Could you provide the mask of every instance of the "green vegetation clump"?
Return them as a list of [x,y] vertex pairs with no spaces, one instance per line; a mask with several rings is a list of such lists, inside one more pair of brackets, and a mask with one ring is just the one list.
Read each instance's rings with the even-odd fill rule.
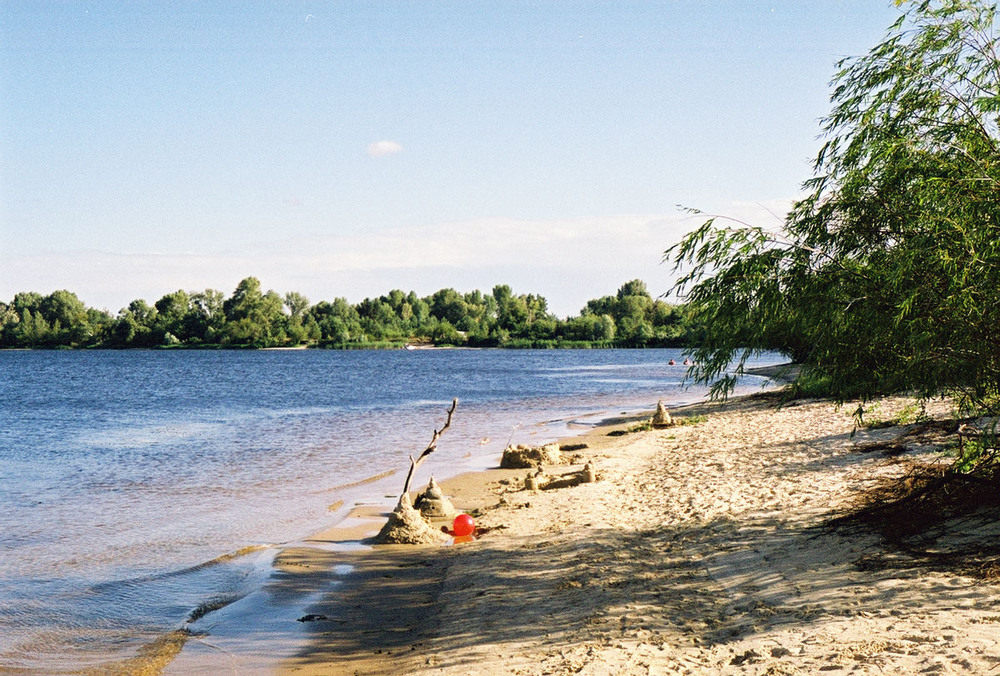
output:
[[998,462],[998,453],[1000,449],[995,438],[990,443],[979,439],[970,440],[960,445],[955,462],[952,467],[953,471],[960,474],[970,474],[985,467],[997,468]]
[[675,289],[702,333],[695,353],[698,380],[714,383],[717,395],[732,390],[731,362],[743,363],[756,350],[780,350],[793,356],[835,399],[870,398],[904,391],[928,398],[942,393],[957,395],[968,408],[997,408],[1000,401],[1000,199],[1000,62],[996,50],[996,6],[980,0],[931,0],[902,4],[907,11],[868,55],[842,60],[833,82],[832,109],[821,127],[826,142],[815,160],[813,177],[804,184],[807,196],[795,203],[778,230],[712,218],[665,254],[683,273]]
[[925,406],[920,402],[913,402],[906,405],[894,414],[884,417],[880,413],[881,405],[877,403],[864,407],[859,408],[856,416],[859,423],[864,427],[870,429],[881,429],[918,423],[927,422],[931,419],[927,415]]
[[614,437],[623,436],[643,432],[650,431],[653,429],[651,421],[647,420],[642,422],[631,425],[626,428],[613,430],[607,433],[607,436]]
[[685,309],[651,297],[644,283],[636,279],[622,286],[616,295],[589,301],[579,316],[561,320],[548,312],[546,299],[534,294],[515,294],[508,285],[497,285],[490,294],[443,289],[425,298],[398,290],[353,305],[343,298],[313,304],[298,292],[263,291],[259,279],[247,277],[228,298],[218,290],[168,293],[151,306],[144,300],[134,300],[115,315],[87,307],[73,292],[62,290],[46,296],[32,292],[18,293],[10,303],[0,303],[0,348],[263,348],[304,346],[343,349],[397,349],[406,345],[530,348],[674,347],[689,345],[693,334]]
[[[686,303],[692,325],[699,327],[693,378],[712,385],[714,396],[727,396],[748,357],[758,350],[780,350],[804,366],[793,393],[867,402],[887,394],[907,393],[924,400],[941,395],[954,397],[962,414],[973,416],[1000,414],[1000,58],[997,51],[997,5],[983,0],[920,0],[896,3],[906,10],[878,44],[865,55],[842,60],[832,82],[831,111],[822,123],[823,146],[815,160],[813,177],[804,183],[805,193],[775,230],[731,219],[711,218],[664,254],[681,274],[673,292]],[[996,454],[971,451],[960,465],[985,471],[999,464]]]
[[695,415],[674,417],[673,421],[677,425],[681,426],[690,425],[697,425],[708,421],[708,416],[703,414],[699,414]]

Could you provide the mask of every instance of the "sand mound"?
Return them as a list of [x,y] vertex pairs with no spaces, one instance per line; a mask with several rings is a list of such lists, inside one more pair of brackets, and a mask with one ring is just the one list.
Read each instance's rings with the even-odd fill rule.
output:
[[378,544],[440,544],[445,536],[440,532],[429,525],[412,505],[408,494],[403,494],[396,508],[389,516],[387,521],[373,541]]
[[418,495],[414,503],[414,507],[419,511],[422,516],[430,518],[445,517],[451,517],[455,515],[457,511],[438,485],[432,476],[425,491]]
[[574,487],[586,483],[592,483],[598,480],[597,472],[592,462],[587,462],[582,469],[558,475],[547,475],[541,466],[533,472],[529,472],[524,479],[524,490],[536,492],[540,490],[551,490]]
[[654,416],[652,417],[651,424],[654,429],[660,429],[672,426],[674,424],[668,411],[662,401],[658,402]]
[[559,444],[550,444],[538,447],[524,445],[508,446],[504,451],[501,461],[500,469],[516,469],[531,468],[541,465],[561,464],[563,460]]

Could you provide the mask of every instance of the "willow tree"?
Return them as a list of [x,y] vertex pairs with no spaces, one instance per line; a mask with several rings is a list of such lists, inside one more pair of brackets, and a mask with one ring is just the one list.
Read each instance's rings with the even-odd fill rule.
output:
[[715,384],[716,393],[727,393],[733,384],[724,371],[735,360],[741,369],[753,349],[783,349],[828,381],[833,395],[842,398],[907,391],[926,396],[956,392],[967,403],[1000,411],[1000,129],[1000,63],[996,51],[996,6],[978,1],[941,0],[906,4],[906,11],[869,54],[840,61],[833,83],[832,110],[823,123],[824,144],[814,164],[814,177],[805,183],[807,197],[793,205],[779,232],[713,218],[665,253],[683,274],[676,285],[705,331],[705,342],[693,352],[699,363],[694,377]]

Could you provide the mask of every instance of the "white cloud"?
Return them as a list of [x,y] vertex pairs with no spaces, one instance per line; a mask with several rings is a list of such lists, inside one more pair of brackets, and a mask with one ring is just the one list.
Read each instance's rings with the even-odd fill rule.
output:
[[[264,287],[280,292],[299,291],[315,302],[343,296],[354,302],[399,288],[425,295],[446,287],[488,291],[496,284],[508,284],[518,293],[539,293],[548,299],[550,310],[562,316],[576,314],[589,299],[612,294],[624,283],[635,278],[644,279],[654,296],[667,292],[672,285],[672,265],[661,263],[663,252],[708,217],[675,212],[668,214],[611,215],[576,219],[535,220],[499,218],[440,223],[367,232],[287,237],[272,241],[259,241],[226,251],[147,253],[128,254],[93,251],[68,251],[9,259],[0,270],[0,300],[9,301],[16,292],[31,290],[46,293],[63,288],[74,291],[89,305],[116,311],[137,297],[152,302],[179,288],[191,291],[214,287],[230,295],[240,279],[250,275],[260,278]],[[788,203],[768,205],[732,204],[723,213],[768,228],[788,207]]]
[[381,140],[372,143],[367,146],[366,154],[370,157],[377,158],[402,152],[403,148],[400,144],[393,141],[385,140]]

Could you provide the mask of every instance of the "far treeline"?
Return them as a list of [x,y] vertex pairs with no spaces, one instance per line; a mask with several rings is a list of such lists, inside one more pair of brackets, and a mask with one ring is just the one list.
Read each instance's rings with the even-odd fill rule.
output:
[[353,305],[343,298],[313,304],[299,292],[264,292],[258,279],[250,276],[240,282],[230,298],[217,290],[169,292],[150,306],[145,300],[134,300],[114,316],[106,311],[87,307],[72,291],[60,290],[45,296],[34,292],[19,292],[10,303],[0,302],[0,348],[119,348],[200,347],[252,348],[311,346],[337,348],[373,348],[420,344],[452,346],[527,348],[578,347],[658,347],[690,345],[696,333],[683,306],[675,306],[651,297],[644,282],[635,279],[623,285],[616,294],[589,301],[578,316],[562,320],[549,313],[545,298],[532,294],[515,295],[508,285],[496,285],[488,295],[477,290],[464,294],[448,287],[424,298],[398,290]]

